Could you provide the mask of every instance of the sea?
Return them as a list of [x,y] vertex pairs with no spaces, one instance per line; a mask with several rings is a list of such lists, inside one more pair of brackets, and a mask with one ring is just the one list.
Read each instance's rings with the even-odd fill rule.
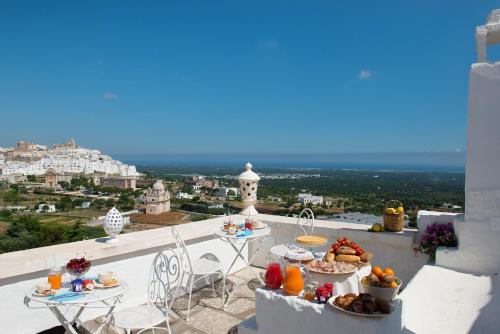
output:
[[118,153],[112,154],[113,157],[126,163],[138,166],[192,167],[243,167],[247,162],[251,162],[255,168],[306,169],[339,169],[399,171],[421,171],[454,172],[462,173],[465,169],[465,152],[430,152],[405,153],[395,152],[393,153],[341,153],[301,154],[285,153],[267,154],[251,153],[241,154],[219,153],[209,154],[205,153],[195,154],[122,154]]

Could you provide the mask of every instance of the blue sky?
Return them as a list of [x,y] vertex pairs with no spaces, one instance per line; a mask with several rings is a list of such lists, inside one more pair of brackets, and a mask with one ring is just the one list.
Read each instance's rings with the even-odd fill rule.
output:
[[4,1],[0,1],[0,113],[1,117],[0,146],[8,146],[23,138],[43,143],[61,142],[72,136],[82,145],[113,153],[236,153],[423,152],[464,150],[465,144],[468,68],[475,59],[474,27],[483,23],[490,10],[500,6],[498,1],[231,1]]

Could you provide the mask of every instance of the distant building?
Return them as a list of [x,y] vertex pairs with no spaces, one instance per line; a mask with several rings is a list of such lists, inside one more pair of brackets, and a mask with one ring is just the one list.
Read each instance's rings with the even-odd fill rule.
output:
[[200,185],[195,185],[197,184],[193,185],[192,186],[192,192],[197,194],[201,193],[201,190],[202,186]]
[[51,213],[56,211],[56,209],[55,205],[51,204],[39,204],[37,210],[35,211],[39,213],[44,212]]
[[462,206],[450,204],[451,203],[446,203],[442,204],[441,208],[444,209],[457,210],[461,210],[462,208]]
[[206,179],[202,176],[193,176],[188,182],[188,184],[192,186],[193,191],[197,193],[201,192],[201,188],[214,189],[218,188],[219,186],[219,181],[215,179]]
[[102,187],[114,187],[122,189],[136,189],[136,179],[135,177],[125,176],[110,176],[101,178],[100,183]]
[[176,194],[176,199],[193,199],[193,195],[183,192],[180,192]]
[[58,186],[59,182],[71,182],[73,175],[67,174],[58,174],[54,169],[50,168],[51,169],[48,169],[45,175],[45,186],[47,187],[54,188]]
[[93,202],[85,201],[87,202],[83,202],[81,205],[81,208],[86,209],[90,208],[90,207],[92,203]]
[[4,180],[11,184],[15,184],[21,182],[26,182],[27,180],[27,176],[22,174],[19,174],[15,173],[17,174],[2,175],[0,176],[0,180]]
[[154,184],[152,188],[148,189],[146,196],[146,214],[159,214],[165,212],[170,211],[170,193],[165,188],[161,180],[157,180]]
[[220,187],[216,189],[214,193],[216,197],[226,198],[231,197],[231,194],[234,194],[233,197],[238,195],[240,192],[239,188],[231,187]]
[[217,204],[212,204],[207,206],[208,209],[224,209],[224,205],[221,203]]
[[153,185],[156,181],[155,179],[147,178],[138,178],[136,181],[136,187],[139,188],[144,188],[146,189],[153,186]]
[[269,201],[276,202],[282,202],[282,198],[278,196],[267,196],[267,200]]
[[67,142],[62,144],[54,144],[51,146],[55,149],[72,149],[77,148],[77,146],[74,139],[73,138],[69,138],[71,139]]
[[322,205],[323,203],[323,196],[316,196],[309,193],[301,193],[297,195],[297,199],[299,203],[308,204],[310,203],[314,205]]

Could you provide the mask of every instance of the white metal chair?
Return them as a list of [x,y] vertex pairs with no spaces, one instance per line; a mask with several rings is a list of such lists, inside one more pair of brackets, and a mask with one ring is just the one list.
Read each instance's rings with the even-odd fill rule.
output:
[[311,235],[314,230],[314,220],[315,220],[313,211],[308,208],[304,208],[300,213],[297,220],[294,237],[289,244],[281,244],[273,246],[270,250],[271,253],[279,257],[284,257],[287,252],[291,249],[297,247],[295,244],[295,240],[298,235]]
[[225,273],[223,269],[222,264],[218,258],[213,253],[206,253],[194,261],[192,261],[187,251],[185,243],[175,226],[172,226],[172,232],[177,248],[180,253],[183,260],[184,270],[187,275],[187,280],[186,291],[189,295],[188,300],[188,306],[186,318],[186,321],[189,321],[190,310],[191,306],[192,293],[194,284],[200,280],[205,279],[208,285],[208,279],[211,278],[212,289],[216,295],[214,276],[219,275],[221,276],[223,283],[222,292],[223,290],[222,296],[224,296],[225,286]]
[[[147,304],[129,308],[119,311],[113,313],[111,318],[110,323],[116,327],[124,329],[130,334],[131,330],[139,330],[138,334],[150,329],[154,333],[156,329],[164,330],[171,334],[171,330],[169,322],[169,313],[181,286],[184,278],[184,266],[182,260],[178,255],[176,251],[168,248],[159,252],[155,257],[151,267],[147,295]],[[166,327],[158,327],[165,321]]]

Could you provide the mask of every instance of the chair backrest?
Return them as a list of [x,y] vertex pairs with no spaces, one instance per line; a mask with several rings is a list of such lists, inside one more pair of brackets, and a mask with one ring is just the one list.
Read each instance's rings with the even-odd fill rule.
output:
[[304,208],[300,213],[297,222],[294,240],[299,234],[299,233],[307,235],[311,235],[313,233],[314,225],[314,214],[312,210],[308,208]]
[[176,247],[183,261],[184,268],[189,271],[192,272],[192,264],[188,253],[186,247],[185,243],[182,237],[178,231],[174,226],[171,227],[173,237],[176,245]]
[[177,252],[171,248],[167,248],[157,253],[154,259],[151,268],[148,289],[148,304],[154,304],[167,310],[167,315],[175,299],[178,295],[184,278],[184,269],[182,261]]

